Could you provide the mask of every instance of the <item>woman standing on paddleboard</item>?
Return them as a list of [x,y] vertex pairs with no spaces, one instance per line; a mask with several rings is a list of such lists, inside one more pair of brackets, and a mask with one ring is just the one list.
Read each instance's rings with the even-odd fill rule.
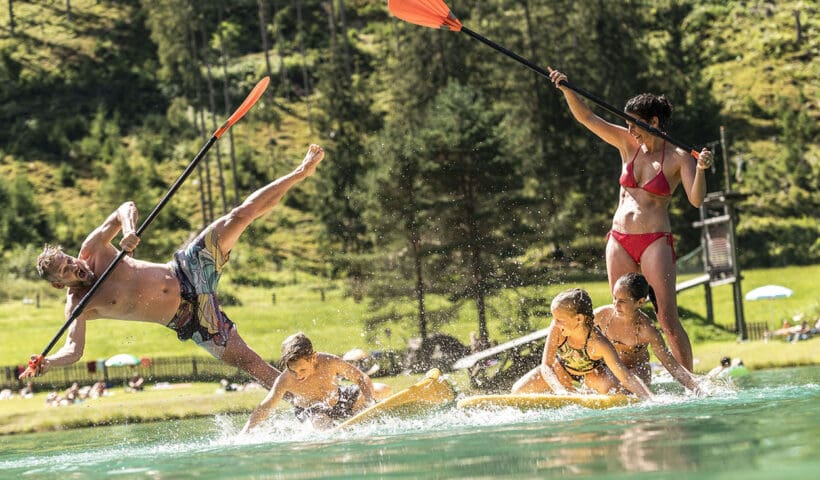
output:
[[701,391],[692,374],[682,367],[670,353],[661,334],[653,324],[652,320],[641,308],[648,300],[655,304],[655,296],[645,277],[641,273],[630,272],[617,279],[613,292],[613,303],[599,308],[595,310],[595,324],[614,346],[623,364],[647,385],[651,383],[651,372],[649,350],[649,345],[661,363],[675,379],[687,388],[695,392]]
[[[678,184],[682,185],[691,204],[700,208],[706,193],[705,170],[711,167],[713,160],[712,153],[704,149],[696,163],[689,154],[631,122],[625,127],[607,122],[593,113],[574,91],[561,83],[568,79],[565,74],[549,68],[551,82],[562,91],[574,118],[603,140],[618,149],[622,163],[620,198],[608,237],[606,252],[607,271],[611,289],[622,275],[629,272],[642,272],[657,294],[658,320],[669,342],[673,355],[686,368],[691,371],[693,363],[690,340],[680,322],[677,311],[675,253],[668,208],[673,193]],[[665,97],[644,93],[629,99],[624,111],[662,132],[671,114],[671,105]]]

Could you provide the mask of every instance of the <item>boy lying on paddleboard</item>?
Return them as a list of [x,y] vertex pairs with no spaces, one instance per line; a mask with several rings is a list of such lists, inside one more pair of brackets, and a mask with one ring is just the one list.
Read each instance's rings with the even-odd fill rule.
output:
[[[282,345],[281,361],[283,372],[277,379],[266,397],[252,413],[241,433],[247,432],[263,422],[281,399],[286,398],[294,407],[295,416],[302,422],[310,421],[314,428],[325,429],[333,426],[335,420],[345,419],[375,403],[374,394],[374,384],[368,376],[357,368],[335,355],[314,351],[310,340],[304,333],[300,332],[285,339]],[[352,381],[354,385],[339,385],[340,377]]]

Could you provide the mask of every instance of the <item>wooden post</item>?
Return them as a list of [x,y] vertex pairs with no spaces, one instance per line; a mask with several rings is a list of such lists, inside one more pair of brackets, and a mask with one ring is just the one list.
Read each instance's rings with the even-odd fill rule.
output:
[[721,148],[723,159],[723,163],[725,186],[725,191],[727,192],[731,191],[730,179],[729,168],[729,156],[726,145],[725,136],[725,130],[724,126],[720,126],[720,140]]

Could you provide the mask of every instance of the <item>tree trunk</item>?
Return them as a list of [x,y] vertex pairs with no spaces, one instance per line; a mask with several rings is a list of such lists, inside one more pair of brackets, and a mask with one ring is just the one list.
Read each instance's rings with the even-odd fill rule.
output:
[[[415,292],[417,299],[418,311],[419,333],[423,341],[427,336],[427,328],[424,281],[422,265],[422,260],[420,254],[420,238],[418,226],[415,221],[411,221],[410,228],[410,239],[413,255],[416,278]],[[410,202],[414,203],[413,194],[412,189]]]
[[338,0],[338,8],[341,30],[341,34],[343,42],[343,50],[345,70],[349,78],[352,76],[352,71],[351,64],[352,60],[350,52],[350,48],[347,30],[346,18],[344,4],[343,0]]
[[466,216],[465,220],[468,226],[467,236],[469,247],[472,288],[477,311],[479,332],[479,344],[481,350],[489,348],[489,336],[487,326],[485,296],[486,288],[483,274],[484,270],[481,256],[482,252],[480,244],[480,230],[478,226],[476,190],[471,178],[466,178],[467,184],[465,188]]
[[272,77],[272,72],[270,63],[267,28],[267,23],[266,14],[264,6],[264,0],[257,0],[258,8],[258,14],[260,26],[261,44],[264,54],[267,76]]
[[796,42],[798,45],[802,44],[803,40],[802,32],[802,28],[800,20],[800,16],[801,12],[798,8],[794,13],[795,18],[796,34]]
[[[539,132],[543,132],[536,136],[543,145],[544,134],[542,133],[547,131],[547,123],[545,117],[539,112],[549,111],[546,104],[545,94],[546,90],[543,86],[543,79],[537,74],[533,72],[532,77],[533,82],[531,91],[535,92],[536,108],[535,113]],[[529,45],[530,57],[535,59],[537,55],[536,42],[534,38],[534,30],[529,0],[524,0],[523,5],[525,14],[526,32]],[[540,149],[544,152],[544,147]]]
[[332,0],[322,3],[328,16],[328,26],[330,35],[329,35],[331,43],[331,51],[334,56],[338,53],[336,25],[335,14],[334,6]]
[[[229,83],[227,63],[227,52],[225,48],[225,42],[220,29],[219,31],[220,45],[220,52],[221,64],[223,72],[223,93],[225,118],[231,114],[229,92]],[[234,198],[234,203],[238,205],[239,199],[239,191],[237,170],[233,129],[229,129],[228,132],[229,143],[230,161],[233,180]],[[220,10],[219,14],[220,26],[222,22],[222,10]]]
[[[207,206],[207,213],[205,221],[205,225],[209,224],[213,221],[214,217],[213,201],[212,184],[210,172],[210,164],[209,155],[204,155],[203,162],[205,173],[205,182],[206,186],[205,191],[205,199]],[[204,138],[208,137],[206,133],[207,130],[205,116],[205,111],[204,107],[199,107],[199,116]]]
[[[203,221],[203,228],[211,223],[212,220],[209,214],[205,191],[205,179],[202,171],[205,170],[205,163],[200,163],[197,168],[198,182],[199,197]],[[203,140],[207,141],[205,130],[205,126],[201,124],[199,120],[200,116],[197,109],[194,114],[194,125],[200,132]]]
[[479,338],[480,346],[482,350],[489,347],[489,337],[486,316],[485,293],[484,281],[482,273],[481,251],[476,242],[473,242],[473,247],[471,250],[471,256],[474,296],[478,315],[479,333]]
[[[203,228],[211,223],[213,219],[213,208],[211,188],[209,161],[207,154],[203,159],[198,168],[198,174],[200,182],[200,200],[202,209],[203,221]],[[204,116],[204,109],[202,106],[202,98],[200,84],[198,80],[198,76],[194,75],[194,87],[196,94],[196,103],[194,113],[194,122],[200,130],[203,141],[207,141],[207,135]],[[193,61],[197,58],[196,32],[190,32],[191,37],[190,41]],[[204,171],[204,180],[203,177],[203,169]]]
[[[203,49],[203,60],[206,67],[206,79],[208,91],[208,100],[212,118],[212,122],[214,131],[219,127],[219,122],[216,113],[215,98],[213,82],[210,63],[207,57],[207,52],[208,46],[204,31],[202,31]],[[216,160],[222,207],[221,215],[227,213],[227,207],[226,194],[222,161],[221,150],[219,144],[215,144],[216,154]]]
[[13,0],[9,0],[8,3],[9,19],[9,23],[10,35],[14,37],[15,31],[14,33],[15,25],[13,9]]
[[72,19],[71,11],[71,7],[70,0],[66,0],[66,16],[68,21],[70,22]]
[[286,99],[290,99],[290,88],[287,74],[287,70],[284,59],[285,57],[285,53],[283,47],[284,43],[279,26],[276,22],[276,2],[274,2],[272,14],[274,28],[276,33],[275,40],[280,61],[279,65],[280,71],[281,82],[283,94]]
[[306,51],[304,41],[302,7],[302,0],[297,0],[296,4],[297,12],[297,35],[299,39],[299,45],[301,57],[302,57],[301,68],[304,92],[304,97],[306,105],[306,119],[312,136],[314,133],[311,117],[311,104],[310,100],[311,86],[306,64],[307,60]]

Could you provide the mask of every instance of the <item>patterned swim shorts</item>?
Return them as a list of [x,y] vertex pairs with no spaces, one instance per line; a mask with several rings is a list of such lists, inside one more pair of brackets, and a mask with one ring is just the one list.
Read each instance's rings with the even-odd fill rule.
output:
[[219,247],[217,236],[213,228],[209,227],[200,234],[189,246],[176,252],[170,265],[179,282],[181,294],[180,305],[174,317],[167,326],[176,332],[181,341],[192,339],[219,360],[223,355],[231,330],[235,328],[234,324],[221,309],[216,296],[216,290],[224,264],[228,261],[228,255],[223,256]]
[[353,408],[360,395],[360,390],[358,385],[346,385],[344,386],[339,386],[338,393],[338,401],[335,405],[331,407],[323,403],[316,404],[308,408],[294,407],[294,415],[303,423],[317,415],[325,415],[334,420],[343,420],[353,415]]

